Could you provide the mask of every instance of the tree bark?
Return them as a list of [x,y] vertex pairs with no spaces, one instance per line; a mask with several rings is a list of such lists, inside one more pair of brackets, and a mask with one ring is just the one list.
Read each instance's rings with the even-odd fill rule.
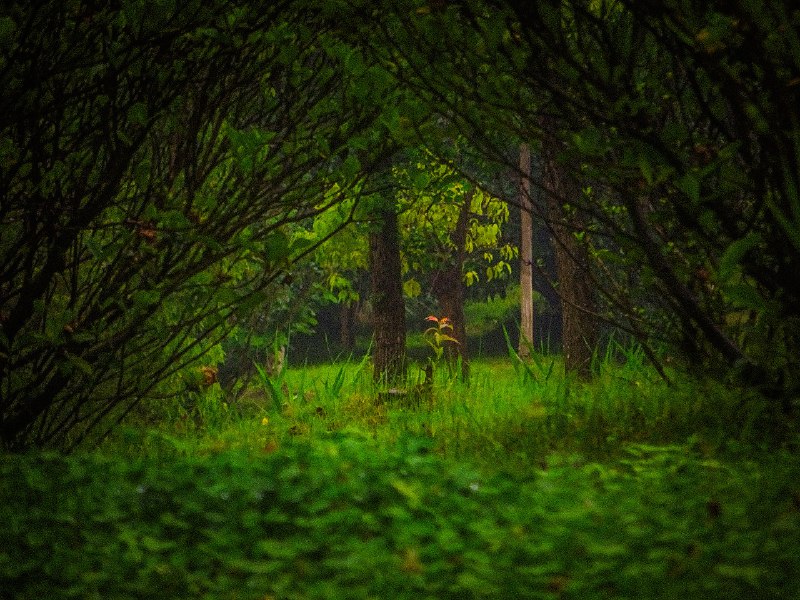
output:
[[534,340],[533,268],[533,236],[531,186],[530,176],[531,164],[530,146],[523,142],[520,146],[520,155],[519,166],[521,173],[519,185],[519,199],[521,218],[520,261],[520,336],[518,350],[519,357],[529,358]]
[[370,234],[369,254],[370,266],[371,298],[373,309],[373,319],[375,347],[373,357],[374,370],[373,375],[375,381],[391,384],[401,383],[405,377],[405,336],[406,332],[405,313],[405,304],[403,295],[399,239],[397,215],[393,208],[380,210],[377,226]]
[[580,216],[569,212],[564,202],[575,202],[581,193],[580,186],[566,168],[557,161],[558,143],[554,135],[546,133],[543,145],[543,158],[544,168],[543,179],[547,202],[548,219],[553,236],[558,283],[557,290],[561,301],[562,315],[562,342],[566,372],[572,372],[584,379],[591,377],[591,360],[598,341],[598,335],[596,319],[596,300],[589,275],[589,258],[585,246],[578,242],[574,234],[583,229]]
[[473,194],[469,193],[465,198],[458,217],[455,227],[450,236],[454,249],[450,258],[442,268],[438,269],[434,275],[432,290],[437,300],[441,312],[439,316],[443,316],[449,318],[453,327],[451,335],[458,343],[451,343],[446,344],[445,352],[451,374],[455,372],[459,359],[461,363],[461,375],[464,380],[468,380],[469,372],[469,358],[467,345],[466,322],[464,306],[465,302],[465,292],[463,278],[463,266],[466,256],[466,242],[470,211]]

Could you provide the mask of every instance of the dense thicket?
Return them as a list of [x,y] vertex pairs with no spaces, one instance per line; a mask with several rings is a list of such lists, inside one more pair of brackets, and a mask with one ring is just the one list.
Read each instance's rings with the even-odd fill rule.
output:
[[456,135],[467,139],[476,164],[498,163],[516,171],[520,142],[561,164],[575,184],[567,198],[538,175],[534,180],[560,209],[543,213],[564,253],[582,268],[600,302],[592,319],[606,319],[636,336],[656,361],[659,345],[692,359],[693,365],[734,364],[744,380],[789,400],[800,386],[800,97],[800,12],[788,3],[757,0],[703,3],[577,0],[425,2],[414,0],[246,3],[225,1],[176,3],[127,0],[111,8],[80,2],[10,3],[0,11],[0,325],[0,443],[6,448],[53,444],[71,448],[101,423],[113,424],[144,398],[173,398],[202,377],[197,367],[219,361],[218,342],[254,309],[264,311],[292,260],[314,242],[313,236],[287,237],[286,228],[361,194],[372,167],[391,157],[383,149],[422,144],[445,159]]
[[283,229],[342,199],[359,175],[347,160],[345,144],[362,135],[371,117],[343,93],[347,86],[335,42],[326,38],[326,28],[301,9],[281,2],[255,7],[246,2],[126,3],[115,9],[79,3],[44,3],[7,5],[0,15],[0,124],[2,240],[0,244],[0,443],[6,448],[51,444],[74,446],[99,422],[114,422],[145,397],[171,399],[197,383],[199,365],[219,360],[217,344],[248,311],[269,307],[270,289],[282,281],[288,263],[303,247],[291,247]]

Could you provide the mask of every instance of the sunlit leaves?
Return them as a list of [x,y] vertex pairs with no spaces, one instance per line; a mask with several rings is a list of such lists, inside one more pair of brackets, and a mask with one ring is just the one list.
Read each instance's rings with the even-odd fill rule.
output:
[[409,278],[403,282],[403,292],[406,297],[410,298],[414,298],[418,296],[422,293],[422,286],[417,280],[413,278]]
[[[454,170],[423,153],[423,160],[395,171],[402,186],[401,196],[405,210],[401,213],[400,224],[404,234],[404,263],[409,273],[421,273],[433,271],[449,259],[448,255],[464,251],[468,256],[463,272],[464,281],[470,285],[480,280],[475,262],[488,262],[481,274],[488,279],[500,277],[511,272],[509,262],[515,255],[515,247],[501,243],[502,226],[509,218],[508,204],[481,190],[477,190],[457,176]],[[466,237],[463,249],[454,247],[452,235],[462,211],[467,211]],[[500,248],[501,259],[497,261],[489,251]]]

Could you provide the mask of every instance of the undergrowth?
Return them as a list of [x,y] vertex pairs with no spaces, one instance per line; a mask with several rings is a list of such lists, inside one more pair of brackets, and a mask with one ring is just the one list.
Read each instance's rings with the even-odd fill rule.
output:
[[261,455],[233,451],[165,460],[91,454],[68,457],[48,454],[7,456],[0,459],[0,537],[0,587],[3,597],[22,599],[98,598],[321,599],[416,599],[517,598],[554,599],[797,598],[800,569],[800,464],[784,451],[732,463],[706,458],[682,446],[628,445],[620,458],[602,463],[560,457],[513,477],[498,473],[489,475],[464,464],[440,459],[421,438],[401,437],[392,448],[380,447],[375,441],[341,433],[288,443],[278,452]]
[[229,404],[215,392],[200,396],[153,427],[134,424],[120,428],[101,450],[129,455],[184,455],[229,449],[273,451],[295,438],[310,439],[333,432],[347,432],[367,436],[388,447],[410,434],[431,440],[433,451],[444,457],[515,471],[544,460],[554,452],[579,453],[594,459],[618,455],[628,443],[668,444],[689,442],[711,453],[739,445],[774,446],[793,441],[792,423],[779,413],[779,406],[757,395],[733,390],[711,379],[695,380],[684,374],[674,374],[668,384],[650,368],[636,349],[619,348],[598,361],[595,378],[587,384],[565,376],[559,358],[537,355],[527,364],[517,358],[473,361],[469,382],[449,375],[446,369],[437,369],[430,389],[423,386],[424,374],[420,365],[410,368],[408,387],[396,396],[387,395],[373,383],[368,360],[291,369],[268,378],[264,373],[237,402]]
[[390,391],[374,385],[368,360],[261,373],[239,401],[228,403],[217,386],[166,407],[146,406],[134,421],[116,431],[98,450],[68,457],[43,453],[0,456],[0,598],[67,598],[394,599],[535,598],[548,599],[797,598],[800,593],[800,473],[794,424],[767,400],[674,372],[669,385],[655,374],[635,348],[618,348],[597,360],[595,380],[587,384],[567,377],[558,358],[536,354],[529,363],[511,359],[473,362],[468,383],[439,368],[429,386],[420,367],[411,368],[407,388]]

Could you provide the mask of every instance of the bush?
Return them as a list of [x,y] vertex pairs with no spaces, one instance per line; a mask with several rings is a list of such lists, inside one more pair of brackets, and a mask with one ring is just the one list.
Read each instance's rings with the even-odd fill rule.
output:
[[604,466],[573,460],[553,461],[524,478],[501,474],[488,477],[430,454],[427,442],[407,436],[393,450],[381,451],[370,441],[338,434],[313,444],[297,443],[262,457],[234,452],[162,462],[86,455],[67,458],[51,454],[7,456],[1,460],[0,521],[0,590],[16,590],[16,598],[326,598],[665,598],[796,597],[800,590],[800,467],[793,457],[780,453],[730,464],[697,456],[683,447],[627,446],[626,457]]

